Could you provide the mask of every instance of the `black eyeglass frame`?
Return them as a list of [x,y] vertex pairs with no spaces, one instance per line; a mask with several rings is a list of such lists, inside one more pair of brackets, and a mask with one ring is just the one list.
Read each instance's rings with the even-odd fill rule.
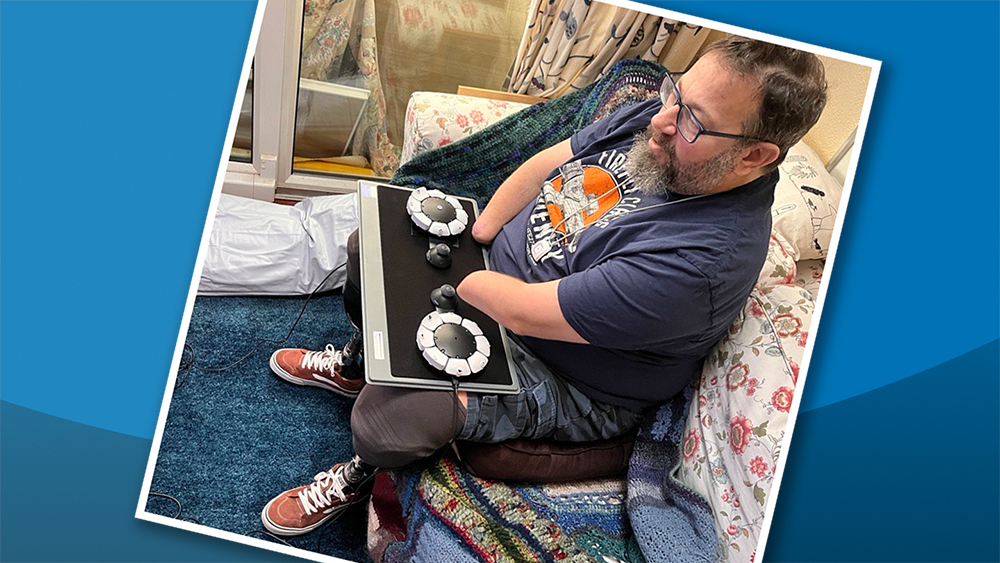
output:
[[[681,108],[677,115],[675,124],[678,132],[685,141],[692,144],[702,135],[733,139],[744,139],[762,142],[771,142],[766,140],[739,134],[732,134],[708,130],[702,124],[692,109],[681,101],[679,89],[673,76],[682,76],[685,72],[674,72],[668,71],[660,87],[659,96],[662,105],[666,108],[669,95],[672,91],[676,99],[675,104]],[[693,139],[688,139],[682,130],[680,123],[682,115],[685,111],[689,113],[693,123],[698,127],[698,133],[696,133]],[[667,90],[668,83],[671,88],[671,90]]]

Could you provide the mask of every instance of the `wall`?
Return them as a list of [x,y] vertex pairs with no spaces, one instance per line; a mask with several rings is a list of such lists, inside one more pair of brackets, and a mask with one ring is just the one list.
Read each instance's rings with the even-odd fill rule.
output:
[[825,162],[829,160],[858,125],[862,111],[871,71],[869,67],[820,56],[825,66],[828,85],[828,99],[826,107],[818,123],[806,136],[804,140],[814,149],[819,157]]
[[[860,119],[871,70],[869,67],[846,62],[823,56],[819,56],[825,67],[828,84],[828,102],[818,123],[805,137],[806,143],[810,145],[825,163],[834,155],[857,125]],[[726,33],[710,29],[706,46],[718,39],[725,37]]]

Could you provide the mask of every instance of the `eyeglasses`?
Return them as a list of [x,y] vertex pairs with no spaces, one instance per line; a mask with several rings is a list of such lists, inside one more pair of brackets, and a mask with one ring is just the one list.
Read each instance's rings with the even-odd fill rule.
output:
[[677,116],[676,123],[677,130],[688,143],[693,143],[702,135],[734,139],[746,139],[758,141],[763,141],[762,139],[736,134],[732,134],[708,130],[702,125],[689,106],[683,103],[680,98],[680,94],[674,76],[682,76],[683,72],[667,72],[666,77],[662,83],[659,94],[660,100],[664,107],[669,107],[676,104],[680,109]]

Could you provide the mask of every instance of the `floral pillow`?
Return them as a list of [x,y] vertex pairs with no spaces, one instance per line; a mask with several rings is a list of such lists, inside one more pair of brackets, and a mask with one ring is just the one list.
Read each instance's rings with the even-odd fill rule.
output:
[[779,179],[772,208],[773,227],[789,244],[787,249],[796,261],[810,259],[825,259],[829,248],[841,200],[843,187],[827,170],[815,152],[802,141],[792,147],[779,169]]
[[809,292],[815,302],[818,300],[819,292],[822,282],[825,265],[825,261],[821,260],[804,260],[796,264],[796,270],[794,283]]
[[437,147],[446,145],[472,134],[524,108],[527,104],[442,93],[428,92],[414,92],[410,98],[407,108],[405,119],[404,139],[402,148],[401,163],[405,162],[417,154]]
[[758,277],[757,288],[764,287],[792,284],[797,275],[797,264],[787,249],[789,244],[780,235],[772,230],[765,262]]
[[762,526],[776,467],[783,452],[785,431],[813,310],[813,301],[808,292],[794,285],[780,284],[755,288],[742,313],[730,328],[729,333],[710,353],[696,387],[697,396],[689,411],[682,444],[683,457],[678,475],[679,480],[707,499],[715,515],[717,539],[723,562],[752,562]]

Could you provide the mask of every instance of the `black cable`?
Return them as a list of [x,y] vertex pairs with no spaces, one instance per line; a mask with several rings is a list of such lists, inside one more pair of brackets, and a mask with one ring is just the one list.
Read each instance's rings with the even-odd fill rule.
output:
[[261,534],[266,536],[289,547],[297,547],[275,535],[271,533],[266,530],[260,529],[256,529],[250,531],[243,534],[245,536],[250,537],[254,534]]
[[452,379],[454,398],[453,421],[452,428],[453,426],[453,436],[449,444],[453,446],[461,431],[458,427],[458,420],[461,402],[459,394],[459,383],[458,378],[453,376]]
[[[329,272],[313,291],[307,297],[302,306],[298,315],[286,334],[282,339],[278,340],[264,338],[259,340],[249,351],[237,360],[224,367],[214,367],[200,366],[195,364],[196,354],[191,344],[185,343],[180,364],[178,370],[178,376],[183,375],[179,383],[175,383],[174,390],[179,390],[187,380],[191,370],[196,369],[208,372],[220,372],[229,370],[249,358],[265,343],[281,344],[288,340],[302,317],[307,305],[311,299],[334,273],[346,266],[348,262],[344,262]],[[190,358],[186,359],[184,353],[190,353]]]
[[173,502],[177,505],[177,513],[171,518],[175,519],[179,519],[180,515],[183,510],[183,508],[179,500],[172,496],[160,493],[150,492],[147,496],[154,497],[163,498],[169,500]]
[[154,497],[163,498],[171,501],[177,505],[177,513],[170,518],[177,520],[186,521],[199,525],[201,525],[200,521],[193,517],[188,517],[182,518],[180,517],[183,511],[183,507],[180,501],[176,498],[170,495],[161,493],[151,492],[147,496]]

